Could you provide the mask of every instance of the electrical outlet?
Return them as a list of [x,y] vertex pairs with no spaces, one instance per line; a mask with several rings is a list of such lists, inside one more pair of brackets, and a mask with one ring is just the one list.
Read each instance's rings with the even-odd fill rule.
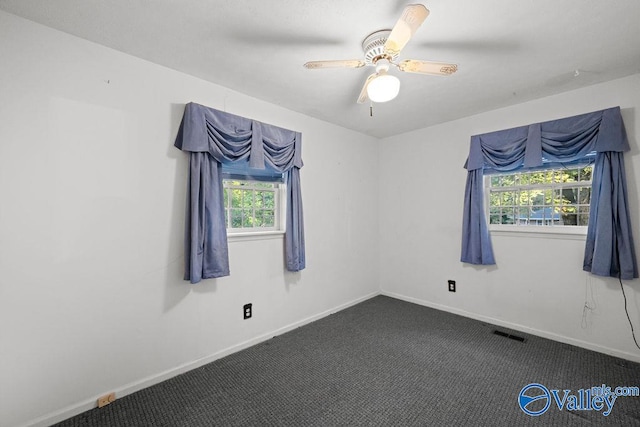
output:
[[249,304],[245,304],[243,307],[244,319],[248,319],[252,317],[252,305],[250,302]]
[[448,288],[449,292],[456,292],[456,282],[453,280],[448,280]]
[[113,392],[106,395],[99,397],[97,401],[98,408],[101,408],[111,403],[116,400],[115,393]]

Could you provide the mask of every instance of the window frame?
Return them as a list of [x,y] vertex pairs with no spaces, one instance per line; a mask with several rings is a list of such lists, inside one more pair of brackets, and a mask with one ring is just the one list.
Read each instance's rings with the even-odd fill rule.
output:
[[[229,190],[236,189],[248,189],[254,191],[265,191],[265,189],[256,186],[256,184],[271,184],[275,186],[274,197],[274,226],[270,227],[246,227],[238,228],[228,227],[231,222],[231,206],[232,200],[230,196],[227,199],[227,203],[224,207],[226,231],[228,239],[242,238],[244,240],[257,238],[261,239],[271,237],[276,238],[284,236],[286,225],[286,183],[277,181],[264,181],[235,176],[233,177],[223,177],[222,186],[225,193]],[[238,181],[250,184],[245,186],[227,184],[232,181]],[[223,204],[225,197],[223,193]]]
[[[550,164],[542,168],[530,169],[521,169],[513,171],[496,172],[483,175],[484,201],[484,210],[489,231],[493,234],[502,235],[510,235],[517,234],[522,235],[541,236],[558,235],[558,237],[565,236],[572,236],[583,239],[587,235],[588,225],[583,226],[573,225],[546,225],[490,224],[491,202],[491,178],[500,175],[512,175],[525,173],[563,170],[582,169],[589,166],[592,166],[591,180],[587,181],[578,181],[565,184],[561,183],[543,183],[538,185],[533,188],[542,190],[557,189],[564,187],[577,187],[592,188],[593,172],[593,161],[586,160],[582,162],[578,162],[566,165],[558,164]],[[517,190],[522,188],[523,186],[514,185],[509,187],[504,187],[505,190]],[[590,208],[591,198],[589,198],[589,206]],[[532,189],[529,185],[527,189]],[[579,206],[585,204],[576,204]]]

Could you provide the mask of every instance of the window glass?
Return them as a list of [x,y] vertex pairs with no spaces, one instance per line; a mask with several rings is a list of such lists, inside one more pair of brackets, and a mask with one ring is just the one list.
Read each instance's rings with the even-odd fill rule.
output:
[[487,204],[489,223],[496,226],[507,225],[546,227],[584,226],[588,225],[591,194],[592,165],[569,168],[559,168],[543,170],[489,175],[485,177]]
[[264,182],[236,179],[223,179],[225,215],[225,222],[228,232],[243,232],[280,230],[280,193],[284,184],[276,182]]

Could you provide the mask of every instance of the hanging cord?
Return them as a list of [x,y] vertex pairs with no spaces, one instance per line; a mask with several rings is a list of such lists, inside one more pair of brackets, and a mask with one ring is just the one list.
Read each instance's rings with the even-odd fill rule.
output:
[[596,310],[597,306],[593,293],[593,284],[591,280],[590,276],[587,275],[585,285],[585,300],[583,308],[582,320],[581,325],[584,330],[591,325],[587,318],[588,314]]
[[618,276],[619,280],[622,291],[622,292],[624,299],[624,306],[626,315],[629,322],[634,342],[637,348],[640,349],[640,345],[639,345],[637,340],[636,339],[634,328],[631,320],[629,314],[627,307],[627,300],[625,292],[622,281],[620,275]]

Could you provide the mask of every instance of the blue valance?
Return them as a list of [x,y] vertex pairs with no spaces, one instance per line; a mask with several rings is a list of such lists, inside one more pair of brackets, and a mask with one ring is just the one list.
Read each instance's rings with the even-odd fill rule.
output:
[[193,103],[186,105],[179,132],[174,145],[181,150],[189,152],[207,152],[220,163],[231,163],[249,158],[250,168],[265,169],[265,162],[274,169],[280,172],[284,172],[294,167],[301,168],[303,164],[301,156],[301,133],[289,130]]
[[507,171],[536,168],[555,163],[565,164],[595,157],[592,185],[592,196],[583,269],[594,274],[630,279],[639,277],[627,201],[626,179],[624,169],[623,152],[630,150],[619,106],[596,112],[479,135],[472,136],[469,155],[464,167],[468,170],[463,217],[463,228],[461,262],[486,265],[496,264],[485,216],[482,174],[494,171]]
[[464,167],[468,170],[482,169],[486,170],[507,171],[523,168],[532,168],[539,167],[548,162],[569,163],[583,158],[588,154],[594,152],[624,152],[630,150],[619,107],[616,107],[581,115],[484,134],[471,136],[470,154]]
[[229,165],[232,171],[234,165],[242,165],[241,169],[254,169],[256,176],[269,175],[271,170],[284,175],[287,186],[287,207],[285,241],[286,268],[291,271],[300,271],[306,266],[303,217],[299,170],[303,165],[301,154],[301,134],[296,132],[217,110],[190,102],[186,107],[175,143],[176,148],[190,153],[190,171],[187,194],[187,206],[185,232],[185,279],[195,284],[202,279],[220,277],[229,275],[228,247],[224,213],[222,179],[222,165]]

